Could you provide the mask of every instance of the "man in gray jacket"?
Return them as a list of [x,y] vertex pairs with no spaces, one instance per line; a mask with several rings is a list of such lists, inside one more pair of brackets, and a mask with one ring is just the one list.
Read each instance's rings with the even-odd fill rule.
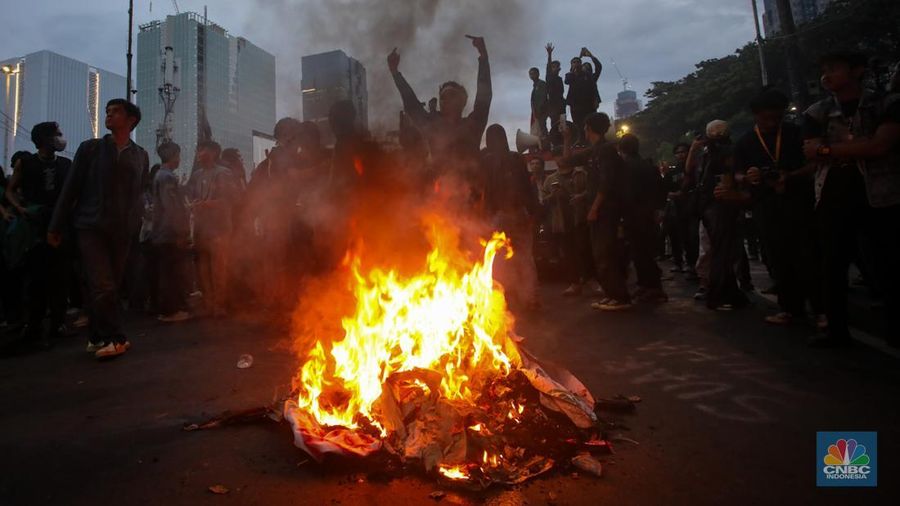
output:
[[150,198],[153,208],[153,224],[149,239],[152,245],[155,275],[157,279],[150,282],[158,282],[157,305],[160,313],[158,320],[169,323],[188,320],[191,316],[187,311],[184,262],[190,234],[190,217],[184,196],[174,171],[179,167],[181,151],[179,145],[173,142],[165,142],[156,149],[162,162],[155,174],[152,182]]
[[124,353],[131,347],[122,329],[119,290],[131,242],[139,227],[143,201],[141,197],[143,181],[148,177],[149,158],[145,150],[131,140],[130,134],[141,120],[140,108],[124,99],[113,99],[106,106],[105,126],[112,132],[99,139],[87,140],[79,146],[55,208],[48,230],[47,243],[57,248],[62,242],[62,232],[69,223],[74,225],[89,292],[90,325],[91,335],[86,349],[100,359],[113,358]]

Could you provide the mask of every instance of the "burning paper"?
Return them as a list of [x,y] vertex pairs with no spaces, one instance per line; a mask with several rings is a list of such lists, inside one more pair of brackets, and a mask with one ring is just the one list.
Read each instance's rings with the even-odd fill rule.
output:
[[359,256],[346,258],[356,305],[353,314],[342,319],[343,338],[327,346],[318,340],[310,351],[298,377],[296,397],[285,402],[285,416],[293,427],[296,445],[318,460],[328,453],[352,456],[366,456],[383,449],[405,461],[416,460],[445,480],[457,481],[518,483],[550,469],[555,461],[538,450],[533,435],[565,420],[570,438],[590,439],[581,432],[594,427],[593,399],[585,387],[568,373],[552,375],[514,343],[514,321],[506,306],[503,290],[493,279],[493,263],[499,253],[513,254],[505,234],[497,233],[483,244],[483,256],[472,262],[453,241],[435,236],[421,273],[404,277],[395,270],[375,268],[363,273]]

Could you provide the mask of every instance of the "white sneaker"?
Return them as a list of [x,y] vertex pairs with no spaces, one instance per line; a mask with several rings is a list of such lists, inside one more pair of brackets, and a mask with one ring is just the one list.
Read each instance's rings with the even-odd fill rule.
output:
[[779,312],[779,313],[765,317],[765,322],[770,324],[777,325],[789,325],[792,320],[792,314],[785,312]]
[[185,311],[180,311],[167,315],[160,315],[156,318],[161,322],[170,323],[185,321],[191,319],[191,315]]
[[86,348],[86,353],[95,353],[99,350],[107,345],[107,343],[101,342],[96,342],[88,341]]
[[100,359],[111,359],[123,354],[130,348],[130,343],[127,341],[123,343],[110,342],[105,346],[96,351],[95,358]]

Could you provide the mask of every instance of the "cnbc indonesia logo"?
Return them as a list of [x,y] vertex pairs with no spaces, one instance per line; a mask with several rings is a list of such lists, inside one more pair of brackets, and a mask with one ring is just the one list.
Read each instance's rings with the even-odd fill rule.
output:
[[[819,486],[875,486],[877,477],[875,470],[874,450],[877,443],[875,433],[856,433],[856,438],[833,435],[830,439],[826,433],[819,433],[819,451],[823,451],[823,447],[829,440],[834,442],[827,446],[827,451],[822,458],[818,482]],[[870,455],[864,442],[870,443],[872,455]]]

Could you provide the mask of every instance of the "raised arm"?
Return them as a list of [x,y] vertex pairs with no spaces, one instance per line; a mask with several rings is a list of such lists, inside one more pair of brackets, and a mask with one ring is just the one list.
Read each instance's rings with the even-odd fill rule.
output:
[[545,74],[545,80],[549,77],[551,70],[552,59],[552,55],[554,50],[554,45],[548,42],[546,46],[547,56],[547,60]]
[[594,82],[598,81],[602,71],[602,63],[593,55],[591,51],[586,48],[584,48],[582,55],[588,57],[592,60],[594,69],[593,73],[591,77]]
[[428,117],[426,110],[405,78],[399,71],[400,55],[395,47],[387,58],[387,63],[392,76],[403,101],[404,109],[406,113],[416,125],[422,125]]
[[477,87],[473,111],[469,116],[477,121],[482,131],[487,125],[488,118],[492,99],[492,88],[490,67],[485,43],[483,37],[474,37],[466,35],[472,40],[473,46],[479,51],[479,62],[477,82]]

